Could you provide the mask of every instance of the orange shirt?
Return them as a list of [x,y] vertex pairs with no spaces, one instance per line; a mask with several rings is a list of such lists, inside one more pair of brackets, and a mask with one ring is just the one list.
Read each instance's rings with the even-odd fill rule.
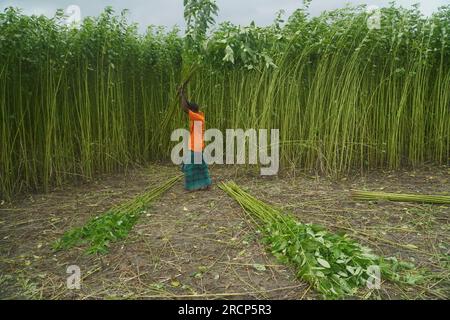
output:
[[202,152],[205,146],[204,140],[205,124],[205,117],[203,112],[196,113],[189,110],[190,127],[190,131],[189,150],[196,152]]

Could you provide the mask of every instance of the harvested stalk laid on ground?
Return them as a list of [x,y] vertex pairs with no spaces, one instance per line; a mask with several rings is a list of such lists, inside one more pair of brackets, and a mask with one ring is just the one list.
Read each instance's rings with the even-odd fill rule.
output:
[[377,256],[368,248],[351,239],[346,234],[334,234],[326,230],[322,226],[302,223],[289,214],[285,214],[273,207],[255,198],[243,190],[233,182],[222,183],[218,186],[238,202],[253,221],[258,225],[264,236],[263,240],[269,248],[271,252],[280,262],[294,266],[297,270],[297,276],[307,281],[326,298],[332,299],[355,295],[359,288],[363,288],[370,284],[374,285],[382,278],[394,281],[411,283],[413,279],[420,279],[420,275],[414,275],[413,265],[408,263],[400,262],[395,258],[385,258]]
[[141,215],[150,203],[159,197],[173,186],[182,176],[176,176],[163,184],[151,190],[147,191],[128,201],[111,209],[104,214],[89,221],[83,226],[68,231],[63,235],[61,239],[54,243],[54,250],[67,249],[80,244],[88,244],[89,246],[86,252],[90,254],[97,253],[107,253],[110,242],[120,240],[125,238],[136,223]]
[[355,200],[363,200],[367,201],[380,200],[386,200],[400,202],[416,202],[420,203],[441,204],[450,204],[450,196],[438,195],[402,194],[389,193],[381,192],[373,192],[367,191],[351,190],[351,197]]

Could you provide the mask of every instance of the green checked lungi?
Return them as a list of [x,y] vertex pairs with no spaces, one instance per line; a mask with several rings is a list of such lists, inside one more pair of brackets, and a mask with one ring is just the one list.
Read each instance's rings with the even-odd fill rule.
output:
[[[205,161],[204,162],[203,154],[190,151],[190,163],[182,163],[182,170],[184,174],[185,178],[185,188],[190,191],[194,191],[210,186],[212,183],[211,179],[209,175],[208,167]],[[201,163],[196,164],[195,161],[196,157],[199,161],[201,158]]]

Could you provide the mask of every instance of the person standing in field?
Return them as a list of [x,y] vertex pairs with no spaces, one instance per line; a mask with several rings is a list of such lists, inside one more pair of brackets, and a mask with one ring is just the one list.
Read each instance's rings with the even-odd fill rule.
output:
[[207,164],[204,160],[203,153],[205,146],[204,140],[205,124],[205,117],[204,113],[200,111],[200,107],[194,102],[190,102],[185,98],[184,85],[180,87],[179,92],[181,102],[181,106],[184,112],[188,114],[189,118],[189,124],[190,134],[188,146],[190,155],[189,156],[190,161],[186,163],[183,163],[182,168],[185,178],[185,189],[189,191],[204,190],[209,190],[212,183],[209,173]]

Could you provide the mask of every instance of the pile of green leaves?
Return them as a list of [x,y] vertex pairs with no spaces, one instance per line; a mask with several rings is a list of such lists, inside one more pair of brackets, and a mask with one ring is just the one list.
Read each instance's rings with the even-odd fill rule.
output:
[[275,53],[277,47],[283,42],[279,27],[275,24],[268,27],[259,27],[253,22],[248,26],[243,27],[234,25],[229,22],[223,22],[209,40],[206,49],[207,61],[212,65],[216,67],[227,68],[244,68],[248,70],[261,70],[264,68],[277,68],[272,58],[279,52]]
[[156,188],[146,192],[116,207],[111,209],[102,216],[96,217],[88,222],[83,226],[67,231],[53,246],[55,250],[66,249],[79,245],[88,244],[86,253],[91,254],[99,253],[103,254],[107,253],[110,243],[126,238],[129,233],[140,217],[146,210],[151,202],[160,196],[174,185],[180,179],[180,175],[169,180]]
[[376,269],[380,270],[380,275],[388,280],[397,281],[405,280],[412,277],[406,275],[402,276],[398,271],[413,268],[411,264],[400,262],[393,258],[385,259],[374,254],[371,249],[363,246],[350,238],[345,234],[335,234],[329,232],[319,225],[304,224],[297,221],[292,217],[288,217],[283,224],[274,223],[267,226],[264,233],[264,241],[269,247],[271,252],[280,262],[293,265],[298,269],[297,275],[310,283],[327,298],[337,298],[356,295],[359,288],[364,287],[369,283],[374,284],[377,279],[374,273]]
[[308,282],[326,298],[333,299],[356,295],[359,288],[366,287],[367,283],[374,284],[378,279],[375,271],[379,269],[381,277],[392,281],[409,282],[413,277],[407,272],[401,272],[413,269],[413,265],[399,261],[394,258],[383,258],[376,255],[368,248],[351,239],[346,234],[336,234],[329,232],[319,225],[305,224],[298,221],[291,215],[284,214],[276,209],[253,197],[233,182],[220,184],[222,189],[235,199],[243,207],[245,211],[258,225],[264,235],[263,241],[269,247],[271,252],[280,262],[294,266],[298,270],[297,275]]

